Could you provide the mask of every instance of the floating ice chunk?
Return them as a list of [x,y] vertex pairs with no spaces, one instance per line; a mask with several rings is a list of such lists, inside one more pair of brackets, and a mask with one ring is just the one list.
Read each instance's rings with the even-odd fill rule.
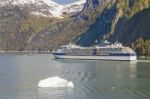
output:
[[38,85],[38,87],[50,87],[54,88],[65,87],[69,87],[73,88],[74,86],[72,82],[70,81],[68,81],[57,76],[53,77],[51,77],[40,81]]

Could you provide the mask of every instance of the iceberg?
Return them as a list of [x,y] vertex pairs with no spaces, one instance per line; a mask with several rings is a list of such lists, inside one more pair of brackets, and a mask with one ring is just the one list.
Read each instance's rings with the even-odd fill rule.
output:
[[54,88],[59,88],[68,87],[73,88],[74,86],[72,81],[68,81],[64,79],[57,76],[53,77],[52,77],[39,81],[38,87],[43,88],[49,87]]

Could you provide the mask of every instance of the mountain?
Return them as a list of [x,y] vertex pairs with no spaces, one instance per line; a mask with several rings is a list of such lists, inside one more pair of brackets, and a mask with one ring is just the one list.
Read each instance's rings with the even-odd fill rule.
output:
[[[96,19],[98,14],[102,11],[111,0],[104,0],[100,1],[92,0],[87,0],[87,1],[82,11],[76,15],[64,21],[56,22],[58,23],[53,24],[53,26],[49,26],[47,27],[43,30],[39,32],[31,39],[29,44],[26,46],[26,50],[50,50],[56,48],[61,45],[66,44],[68,44],[70,42],[74,42],[74,41],[77,37],[81,38],[85,38],[80,35],[86,33],[86,32],[90,27],[90,25],[94,23]],[[84,42],[89,42],[89,40],[85,40]],[[80,45],[83,42],[76,43]],[[87,36],[90,38],[92,38],[92,36]],[[83,46],[85,46],[86,45],[81,45]]]
[[[82,10],[83,6],[86,1],[87,0],[81,0],[72,2],[69,4],[64,4],[66,3],[60,4],[58,4],[58,3],[51,0],[0,0],[0,7],[4,7],[15,6],[19,7],[22,11],[28,12],[30,15],[34,15],[40,17],[40,16],[45,17],[53,17],[62,18],[67,15],[71,14],[71,15],[76,13]],[[65,3],[65,0],[64,1]]]
[[23,50],[25,47],[36,34],[41,31],[45,29],[45,27],[51,26],[52,25],[58,22],[65,20],[74,15],[75,15],[81,11],[84,5],[85,1],[86,0],[75,1],[68,4],[59,4],[53,1],[49,0],[0,0],[0,50]]
[[[97,12],[93,12],[96,14],[95,22],[94,23],[90,25],[90,27],[86,32],[79,36],[80,39],[77,39],[77,43],[82,45],[84,46],[88,46],[92,44],[97,40],[99,41],[103,39],[107,39],[111,41],[112,42],[118,41],[121,42],[126,45],[130,45],[132,41],[133,43],[137,38],[141,37],[145,37],[149,38],[149,27],[148,29],[149,23],[149,11],[150,1],[148,0],[111,0],[111,2],[107,5],[105,7],[102,11]],[[97,7],[96,10],[98,10],[101,5]],[[97,0],[91,0],[94,1],[96,1]],[[92,15],[87,15],[90,16]]]
[[[111,0],[111,2],[107,4],[103,10],[98,12],[94,12],[96,15],[95,22],[90,25],[87,31],[83,33],[76,39],[76,43],[83,46],[90,46],[94,44],[96,40],[100,42],[105,39],[109,40],[111,42],[115,42],[117,41],[123,43],[123,45],[129,46],[136,50],[137,54],[142,55],[146,55],[150,56],[150,48],[149,44],[150,40],[150,27],[149,29],[150,23],[150,0]],[[91,0],[94,1],[102,1],[100,0]],[[100,8],[96,8],[97,11]]]
[[[0,27],[4,27],[1,31],[0,48],[4,50],[40,50],[38,51],[45,50],[51,50],[61,45],[66,44],[70,42],[74,42],[79,45],[84,46],[90,46],[96,43],[94,41],[102,42],[100,41],[106,39],[112,42],[116,42],[117,41],[122,43],[133,48],[138,52],[140,52],[139,50],[144,53],[148,52],[148,47],[150,36],[150,27],[149,29],[150,23],[150,0],[87,0],[82,10],[77,13],[65,18],[59,20],[55,18],[50,19],[36,18],[32,18],[28,19],[25,13],[23,13],[17,7],[10,10],[10,9],[5,8],[5,10],[1,10],[1,12],[5,11],[10,11],[12,10],[17,12],[15,13],[21,12],[15,18],[13,17],[9,18],[5,17],[1,17],[1,19],[10,19],[8,20],[0,20],[3,25]],[[13,26],[12,30],[5,28],[11,24]],[[3,29],[6,29],[5,34]],[[1,16],[5,14],[2,12]],[[13,19],[13,22],[9,21]],[[10,43],[14,41],[16,43]],[[18,30],[19,25],[20,29]],[[14,19],[16,20],[14,23]],[[21,25],[18,24],[21,23]]]

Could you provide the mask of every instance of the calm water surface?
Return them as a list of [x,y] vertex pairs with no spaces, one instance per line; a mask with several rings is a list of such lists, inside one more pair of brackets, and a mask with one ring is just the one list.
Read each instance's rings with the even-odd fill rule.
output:
[[[37,54],[20,55],[16,54],[0,54],[0,99],[150,99],[150,63],[146,62],[134,62],[110,61],[96,61],[64,60],[53,60],[51,55]],[[46,78],[52,77],[59,76],[70,81],[73,81],[75,88],[38,88],[37,86],[39,81]]]

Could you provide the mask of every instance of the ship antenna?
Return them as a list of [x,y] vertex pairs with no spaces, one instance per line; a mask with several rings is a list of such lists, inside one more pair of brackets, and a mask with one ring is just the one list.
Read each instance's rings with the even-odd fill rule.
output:
[[98,39],[95,40],[95,45],[99,44],[98,43]]

